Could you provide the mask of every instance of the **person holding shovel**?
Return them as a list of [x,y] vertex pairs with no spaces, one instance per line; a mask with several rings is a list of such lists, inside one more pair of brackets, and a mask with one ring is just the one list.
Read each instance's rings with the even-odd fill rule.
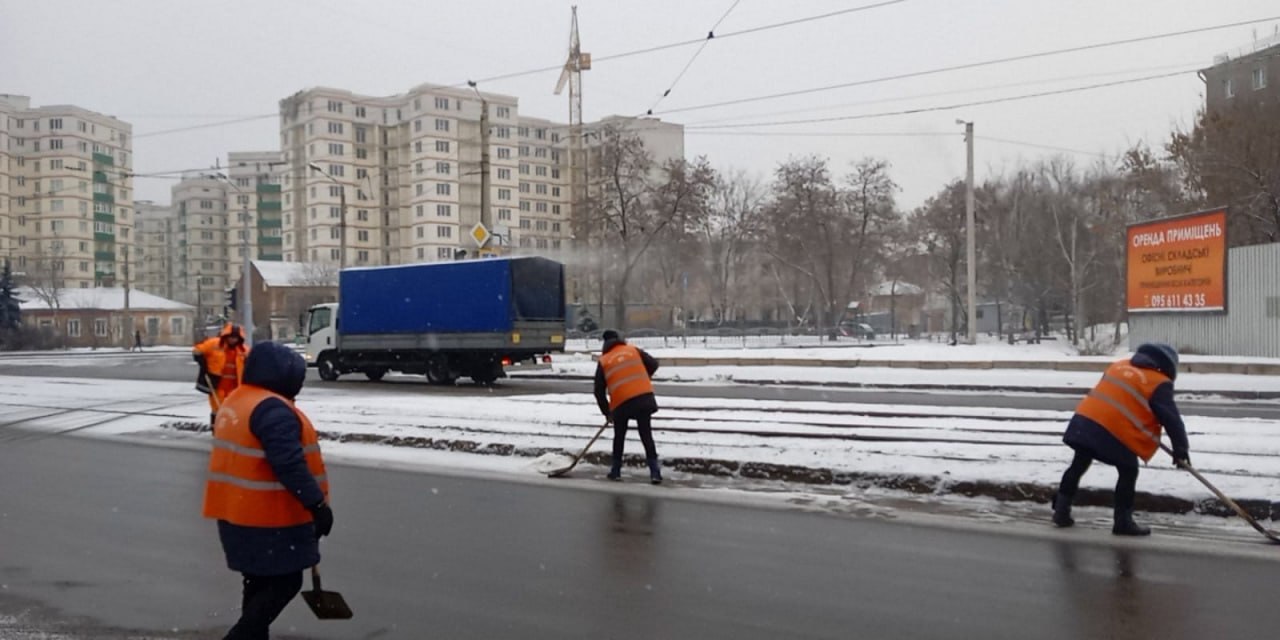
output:
[[220,405],[240,383],[243,373],[245,358],[248,352],[242,330],[238,325],[227,323],[218,336],[209,338],[197,344],[193,349],[193,358],[200,367],[195,388],[208,395],[211,413],[210,423],[211,427]]
[[1072,527],[1071,506],[1081,478],[1095,459],[1115,467],[1118,475],[1115,491],[1113,534],[1128,536],[1150,535],[1150,529],[1134,522],[1133,513],[1139,457],[1148,462],[1160,446],[1161,426],[1168,430],[1175,466],[1190,468],[1189,445],[1184,424],[1174,400],[1174,381],[1177,375],[1178,353],[1170,345],[1146,343],[1139,346],[1133,358],[1116,362],[1109,366],[1102,379],[1078,405],[1062,440],[1074,450],[1074,458],[1065,473],[1052,503],[1054,524],[1059,527]]
[[302,588],[303,570],[319,564],[318,540],[331,532],[334,517],[328,502],[329,486],[316,432],[310,420],[293,404],[305,381],[306,365],[302,358],[284,345],[268,341],[253,348],[245,362],[243,383],[227,396],[216,417],[202,515],[215,519],[228,568],[243,575],[242,610],[240,619],[224,638],[229,640],[267,638],[271,624]]
[[658,361],[644,351],[626,343],[614,329],[602,332],[603,346],[594,377],[594,396],[603,415],[611,421],[614,427],[614,436],[611,468],[607,478],[616,481],[620,480],[626,433],[630,421],[634,420],[644,447],[652,484],[661,484],[661,465],[651,433],[651,417],[658,409],[651,378],[659,366]]

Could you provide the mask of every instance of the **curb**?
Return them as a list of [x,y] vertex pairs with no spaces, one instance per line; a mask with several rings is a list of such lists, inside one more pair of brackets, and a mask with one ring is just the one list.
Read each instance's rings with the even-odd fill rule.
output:
[[[677,458],[662,459],[663,466],[679,472],[723,478],[740,478],[822,486],[842,486],[889,489],[924,495],[958,495],[966,497],[989,497],[1004,502],[1035,502],[1048,506],[1056,490],[1055,486],[1030,483],[971,480],[954,481],[932,475],[891,474],[706,458]],[[423,437],[381,436],[367,433],[341,434],[318,432],[321,441],[347,442],[448,451],[477,454],[534,458],[550,453],[564,453],[558,448],[525,447],[502,443],[481,443],[469,440],[453,440]],[[1136,496],[1135,509],[1148,512],[1207,515],[1227,517],[1236,515],[1231,509],[1214,497],[1195,501],[1180,497],[1139,491]],[[1259,521],[1280,521],[1280,503],[1264,499],[1236,499],[1237,503]],[[1073,505],[1109,507],[1113,504],[1113,490],[1081,489],[1075,497]],[[209,432],[208,423],[176,422],[162,423],[161,428],[192,432]],[[604,452],[589,452],[582,461],[599,466],[609,466],[611,455]],[[645,459],[636,453],[624,456],[624,466],[645,469]]]

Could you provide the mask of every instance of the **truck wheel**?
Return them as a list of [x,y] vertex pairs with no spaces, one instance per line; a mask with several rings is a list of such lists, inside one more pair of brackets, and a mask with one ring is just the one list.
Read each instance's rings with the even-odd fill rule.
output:
[[474,382],[480,385],[492,385],[499,377],[497,372],[492,370],[481,373],[474,373],[470,376]]
[[340,375],[336,365],[335,358],[331,355],[322,355],[317,363],[317,370],[322,380],[327,381],[337,381]]
[[456,381],[456,377],[454,376],[447,357],[440,356],[436,356],[429,359],[427,364],[426,377],[431,384],[440,385],[451,385]]
[[382,380],[387,373],[387,369],[376,368],[378,369],[369,369],[364,371],[365,375],[370,381],[377,382]]

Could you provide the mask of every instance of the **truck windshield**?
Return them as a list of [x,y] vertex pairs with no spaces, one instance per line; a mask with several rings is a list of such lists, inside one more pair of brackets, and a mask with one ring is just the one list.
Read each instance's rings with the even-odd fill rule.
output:
[[330,326],[332,314],[332,309],[329,307],[320,307],[312,310],[310,314],[308,333],[309,336],[317,332]]

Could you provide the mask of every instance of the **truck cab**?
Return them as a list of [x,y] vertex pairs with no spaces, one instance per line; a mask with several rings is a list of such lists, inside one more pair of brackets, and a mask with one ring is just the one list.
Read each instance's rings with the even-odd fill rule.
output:
[[313,306],[308,310],[307,331],[304,356],[308,367],[316,367],[323,353],[336,349],[336,322],[338,315],[338,303],[327,303]]

